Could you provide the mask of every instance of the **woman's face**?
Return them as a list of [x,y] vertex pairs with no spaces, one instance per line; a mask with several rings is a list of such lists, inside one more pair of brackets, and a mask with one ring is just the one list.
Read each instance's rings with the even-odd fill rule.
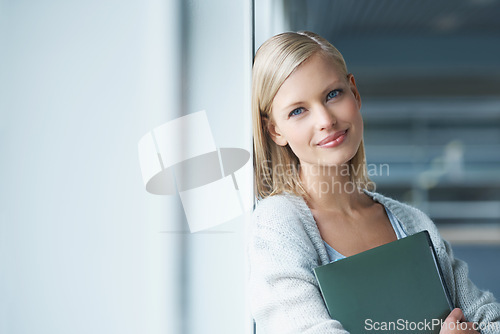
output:
[[344,75],[338,65],[321,53],[316,53],[300,65],[287,79],[279,89],[273,101],[271,120],[268,124],[268,129],[274,141],[279,145],[284,146],[288,144],[299,160],[301,165],[339,166],[349,161],[357,153],[363,134],[363,122],[360,112],[361,100],[352,75]]

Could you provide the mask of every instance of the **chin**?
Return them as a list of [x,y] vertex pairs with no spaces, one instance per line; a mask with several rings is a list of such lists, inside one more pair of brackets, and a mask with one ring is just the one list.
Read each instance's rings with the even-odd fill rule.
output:
[[331,160],[333,159],[324,159],[321,164],[327,166],[334,166],[349,165],[356,154],[358,152],[355,152],[355,153],[351,155],[347,155],[347,156],[341,159]]

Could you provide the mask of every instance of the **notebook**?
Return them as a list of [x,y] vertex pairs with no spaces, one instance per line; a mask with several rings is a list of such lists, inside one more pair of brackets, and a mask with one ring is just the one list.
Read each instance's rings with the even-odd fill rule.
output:
[[439,333],[441,324],[451,311],[453,306],[437,257],[428,232],[424,231],[314,269],[322,295],[331,317],[341,322],[344,328],[353,334],[366,333]]

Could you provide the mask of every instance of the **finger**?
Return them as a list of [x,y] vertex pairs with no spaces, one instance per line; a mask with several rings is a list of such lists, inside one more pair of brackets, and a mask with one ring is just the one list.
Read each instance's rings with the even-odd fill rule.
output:
[[455,308],[448,316],[445,320],[445,322],[451,322],[462,321],[461,319],[465,318],[464,317],[462,310],[458,308]]

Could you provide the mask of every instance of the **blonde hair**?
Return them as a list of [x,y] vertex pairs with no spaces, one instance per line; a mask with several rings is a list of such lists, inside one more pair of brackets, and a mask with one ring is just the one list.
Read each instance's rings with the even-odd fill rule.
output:
[[[281,86],[296,68],[315,53],[321,52],[335,63],[347,78],[348,73],[345,61],[340,52],[325,39],[314,33],[305,31],[303,32],[288,32],[277,35],[267,40],[258,50],[254,59],[252,83],[252,109],[254,144],[254,150],[255,190],[258,197],[263,198],[284,192],[290,192],[307,198],[308,196],[300,179],[299,173],[300,165],[299,160],[288,145],[284,146],[277,145],[271,138],[267,128],[267,123],[271,118],[271,107],[275,96]],[[351,180],[360,187],[371,190],[374,184],[368,177],[363,140],[362,139],[357,152],[350,162],[349,169]]]

